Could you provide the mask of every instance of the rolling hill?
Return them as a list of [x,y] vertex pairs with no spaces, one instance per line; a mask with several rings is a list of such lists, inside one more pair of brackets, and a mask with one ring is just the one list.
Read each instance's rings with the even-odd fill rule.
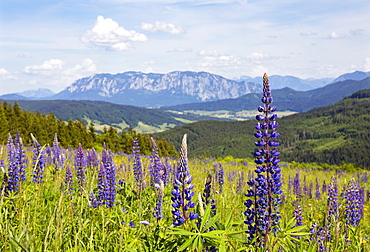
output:
[[[119,129],[126,129],[130,127],[139,132],[156,132],[161,131],[195,121],[208,120],[210,119],[217,120],[217,118],[202,116],[173,113],[157,110],[138,107],[126,105],[122,105],[100,101],[80,101],[58,100],[36,101],[20,100],[16,101],[23,110],[38,111],[46,114],[53,113],[56,117],[66,121],[69,119],[75,120],[80,119],[87,124],[93,122],[97,130],[102,130],[103,126],[113,126]],[[14,103],[15,101],[8,100],[7,103]]]
[[[334,164],[350,163],[360,167],[370,169],[370,90],[361,90],[332,105],[316,108],[303,113],[299,113],[279,119],[278,120],[279,125],[278,130],[281,134],[279,138],[281,159],[286,161],[311,162]],[[255,139],[253,135],[256,121],[254,120],[239,122],[203,121],[185,125],[163,132],[154,135],[158,138],[163,138],[173,143],[178,149],[182,134],[188,134],[188,140],[189,156],[225,157],[229,155],[240,158],[251,158],[255,147],[253,143]],[[276,92],[273,92],[274,101]]]

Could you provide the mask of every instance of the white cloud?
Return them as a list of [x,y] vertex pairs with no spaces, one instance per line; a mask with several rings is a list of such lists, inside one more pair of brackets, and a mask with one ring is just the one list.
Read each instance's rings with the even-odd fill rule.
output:
[[169,23],[159,22],[161,21],[157,21],[154,23],[142,23],[141,28],[142,30],[147,31],[154,33],[162,33],[177,34],[181,34],[186,32],[182,29],[182,28]]
[[96,63],[92,60],[86,57],[82,62],[71,67],[65,68],[66,62],[60,59],[52,59],[46,61],[40,65],[33,65],[25,67],[24,72],[36,76],[37,81],[32,79],[28,84],[41,86],[47,83],[48,88],[57,89],[59,90],[71,84],[78,79],[95,74],[97,71]]
[[367,57],[365,60],[364,67],[365,71],[370,71],[370,57]]
[[17,79],[16,77],[12,76],[10,72],[3,68],[0,68],[0,80],[4,80]]
[[102,16],[98,16],[94,26],[91,30],[89,30],[81,37],[81,41],[88,44],[92,47],[115,51],[123,51],[128,50],[131,46],[131,42],[141,42],[149,40],[145,35],[132,30],[130,31],[120,27],[118,23],[110,18],[106,18],[106,19]]
[[338,39],[346,37],[346,35],[344,34],[339,34],[334,31],[329,34],[323,37],[325,39]]
[[75,79],[81,78],[81,77],[89,75],[97,72],[96,64],[91,60],[91,59],[87,58],[81,63],[83,64],[78,64],[73,67],[66,70],[62,73],[64,76],[71,77]]
[[44,62],[40,65],[37,65],[27,66],[24,68],[24,72],[28,74],[33,74],[50,75],[54,74],[62,69],[64,62],[60,59],[51,59]]

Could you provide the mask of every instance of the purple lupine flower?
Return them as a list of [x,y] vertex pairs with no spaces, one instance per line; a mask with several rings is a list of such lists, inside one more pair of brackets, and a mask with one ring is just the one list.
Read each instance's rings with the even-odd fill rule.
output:
[[153,189],[155,186],[155,184],[159,184],[159,181],[164,179],[165,173],[166,172],[164,166],[161,164],[158,152],[158,148],[153,138],[151,138],[152,146],[152,152],[150,156],[150,164],[149,168],[150,176],[150,184]]
[[239,174],[238,179],[236,185],[236,192],[237,194],[241,194],[243,192],[244,182],[244,173],[243,171],[239,171]]
[[302,189],[300,181],[300,175],[299,171],[296,171],[296,173],[293,183],[294,191],[295,197],[296,195],[296,200],[298,200],[299,201],[302,197]]
[[91,207],[95,208],[99,206],[100,204],[98,200],[97,200],[95,195],[92,191],[92,193],[90,193],[89,199],[90,203],[89,207]]
[[33,181],[31,182],[39,184],[43,182],[45,165],[44,148],[42,148],[34,136],[31,133],[31,136],[33,140]]
[[219,163],[219,168],[217,174],[217,179],[219,187],[219,192],[222,192],[223,191],[224,179],[224,169],[221,163]]
[[320,190],[320,186],[318,178],[316,178],[316,185],[315,198],[318,200],[322,199],[321,198]]
[[0,196],[6,196],[7,192],[8,180],[8,178],[5,167],[4,166],[4,160],[0,159],[0,170],[1,170],[0,174],[2,174],[2,179],[0,181],[1,182],[0,187]]
[[115,200],[116,196],[116,170],[111,154],[105,149],[103,149],[102,154],[102,162],[105,170],[106,182],[106,188],[105,199],[106,207],[113,207],[114,205]]
[[66,167],[66,169],[64,183],[65,192],[70,193],[72,193],[74,189],[73,184],[73,177],[71,167],[69,164]]
[[62,169],[63,169],[64,163],[64,155],[63,157],[61,146],[60,148],[58,138],[56,132],[54,136],[53,146],[51,150],[52,156],[52,163],[54,166],[54,171],[58,171]]
[[98,155],[95,149],[93,147],[91,150],[87,152],[87,158],[86,156],[87,162],[87,166],[91,168],[98,168],[100,164],[100,159],[99,161]]
[[332,216],[336,219],[338,218],[338,188],[337,181],[336,177],[332,177],[331,183],[330,184],[328,188],[328,198],[327,202],[328,206],[328,215],[329,217]]
[[16,155],[15,157],[17,161],[16,161],[18,166],[19,176],[20,181],[26,181],[26,166],[27,158],[25,154],[26,150],[25,152],[23,144],[20,134],[20,133],[17,129],[15,141],[14,143],[16,151]]
[[346,207],[345,214],[345,221],[347,225],[358,226],[360,221],[362,217],[361,202],[361,197],[359,189],[359,185],[356,183],[354,179],[351,179],[350,183],[349,181],[348,187],[344,194],[345,202],[345,209]]
[[7,154],[8,162],[8,172],[7,177],[8,181],[7,186],[7,192],[15,192],[19,191],[20,181],[20,171],[17,158],[17,151],[13,141],[12,137],[9,133],[8,137],[7,146],[8,150]]
[[281,188],[280,174],[281,170],[279,164],[279,157],[280,153],[277,148],[279,145],[277,138],[279,135],[276,130],[278,124],[275,120],[278,116],[275,114],[269,115],[276,111],[276,107],[270,106],[273,101],[271,94],[267,73],[263,75],[263,96],[261,99],[265,106],[259,106],[258,111],[262,113],[256,116],[257,122],[255,136],[258,140],[254,143],[257,148],[254,153],[257,166],[255,172],[257,176],[254,180],[250,180],[247,184],[251,187],[245,196],[250,197],[245,203],[247,209],[244,213],[247,219],[245,222],[248,226],[248,238],[250,243],[256,235],[258,237],[256,243],[264,247],[266,241],[264,237],[269,233],[278,231],[278,226],[281,216],[278,210],[278,206],[281,202],[280,194],[282,193]]
[[98,174],[98,180],[97,189],[98,193],[96,198],[96,202],[98,206],[103,205],[105,204],[106,200],[107,186],[106,171],[105,167],[102,162],[100,165],[100,168]]
[[175,176],[174,188],[171,193],[172,197],[171,196],[173,211],[172,210],[173,218],[173,225],[178,226],[182,224],[188,219],[192,220],[197,218],[200,216],[192,212],[188,213],[189,208],[195,208],[195,203],[191,201],[194,194],[191,190],[195,187],[192,183],[192,177],[188,169],[187,146],[186,139],[187,135],[185,134],[183,138],[180,153],[180,161]]
[[171,178],[172,171],[172,167],[169,161],[169,160],[168,156],[165,160],[165,162],[163,166],[164,170],[164,173],[161,178],[162,178],[162,180],[164,184],[164,186],[168,186],[169,184],[169,182]]
[[85,184],[86,174],[86,163],[85,154],[81,144],[80,142],[75,156],[75,162],[74,164],[77,171],[77,177],[80,188],[83,188]]
[[212,176],[210,175],[208,175],[206,179],[206,180],[202,196],[202,200],[204,205],[203,206],[205,209],[209,204],[213,215],[216,215],[216,206],[215,202],[211,197],[212,178]]
[[326,181],[324,179],[322,186],[322,192],[323,194],[326,193],[327,189]]
[[156,187],[158,194],[157,193],[156,207],[155,205],[153,216],[158,220],[162,219],[163,217],[163,209],[162,204],[163,206],[164,188],[164,184],[162,180],[159,180],[159,183],[155,184],[155,189]]
[[295,226],[297,227],[298,226],[302,226],[303,224],[302,209],[300,205],[297,205],[295,209],[294,208],[293,217],[295,218],[296,222]]
[[134,157],[133,164],[133,168],[134,178],[137,184],[139,193],[143,188],[143,175],[141,159],[140,154],[140,150],[139,141],[137,137],[135,137],[133,142],[132,144],[132,148]]

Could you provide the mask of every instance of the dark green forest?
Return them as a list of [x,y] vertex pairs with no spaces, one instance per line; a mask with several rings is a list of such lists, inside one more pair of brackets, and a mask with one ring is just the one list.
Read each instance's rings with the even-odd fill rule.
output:
[[[0,135],[0,143],[4,145],[7,141],[9,132],[13,137],[19,131],[24,145],[32,145],[31,133],[35,136],[41,145],[52,144],[56,132],[61,146],[67,148],[67,147],[76,148],[80,142],[85,149],[95,148],[96,149],[102,148],[104,142],[107,146],[107,148],[114,152],[132,153],[132,143],[134,136],[139,139],[142,154],[150,154],[152,146],[151,140],[149,135],[137,133],[131,128],[118,133],[116,129],[112,127],[104,128],[103,133],[97,133],[92,123],[87,126],[83,121],[70,119],[66,121],[59,119],[52,113],[48,114],[37,112],[33,112],[22,110],[18,103],[11,104],[5,101],[0,104]],[[177,153],[173,146],[163,139],[159,140],[156,139],[156,143],[162,156],[177,156]]]
[[[24,110],[29,110],[33,112],[39,111],[37,112],[48,114],[53,113],[56,117],[65,121],[70,119],[75,120],[81,120],[85,123],[88,123],[87,119],[94,122],[98,122],[103,125],[111,125],[123,129],[120,125],[123,122],[133,128],[137,127],[140,121],[141,122],[147,125],[158,126],[165,124],[169,124],[177,126],[184,125],[185,123],[175,118],[180,118],[184,120],[195,121],[208,120],[210,119],[217,120],[213,117],[209,117],[190,114],[180,114],[167,112],[159,110],[126,105],[123,105],[100,101],[55,100],[35,101],[20,100],[16,102]],[[13,105],[15,101],[6,101]]]
[[[281,134],[279,138],[281,159],[285,161],[308,162],[314,162],[322,164],[339,165],[345,163],[369,169],[370,167],[370,90],[361,90],[339,102],[329,106],[316,108],[304,113],[300,113],[278,119],[279,126],[277,131]],[[164,132],[153,134],[159,138],[164,138],[179,147],[182,134],[187,133],[188,137],[189,156],[224,157],[229,155],[239,158],[252,158],[254,149],[255,120],[239,122],[227,122],[205,121],[185,125]]]

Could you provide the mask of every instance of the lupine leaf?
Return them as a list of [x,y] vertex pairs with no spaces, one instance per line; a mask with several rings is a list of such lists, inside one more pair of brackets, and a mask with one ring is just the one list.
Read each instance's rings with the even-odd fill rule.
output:
[[193,240],[197,237],[195,236],[193,237],[192,237],[184,242],[178,249],[178,251],[182,251],[189,247],[193,242]]

